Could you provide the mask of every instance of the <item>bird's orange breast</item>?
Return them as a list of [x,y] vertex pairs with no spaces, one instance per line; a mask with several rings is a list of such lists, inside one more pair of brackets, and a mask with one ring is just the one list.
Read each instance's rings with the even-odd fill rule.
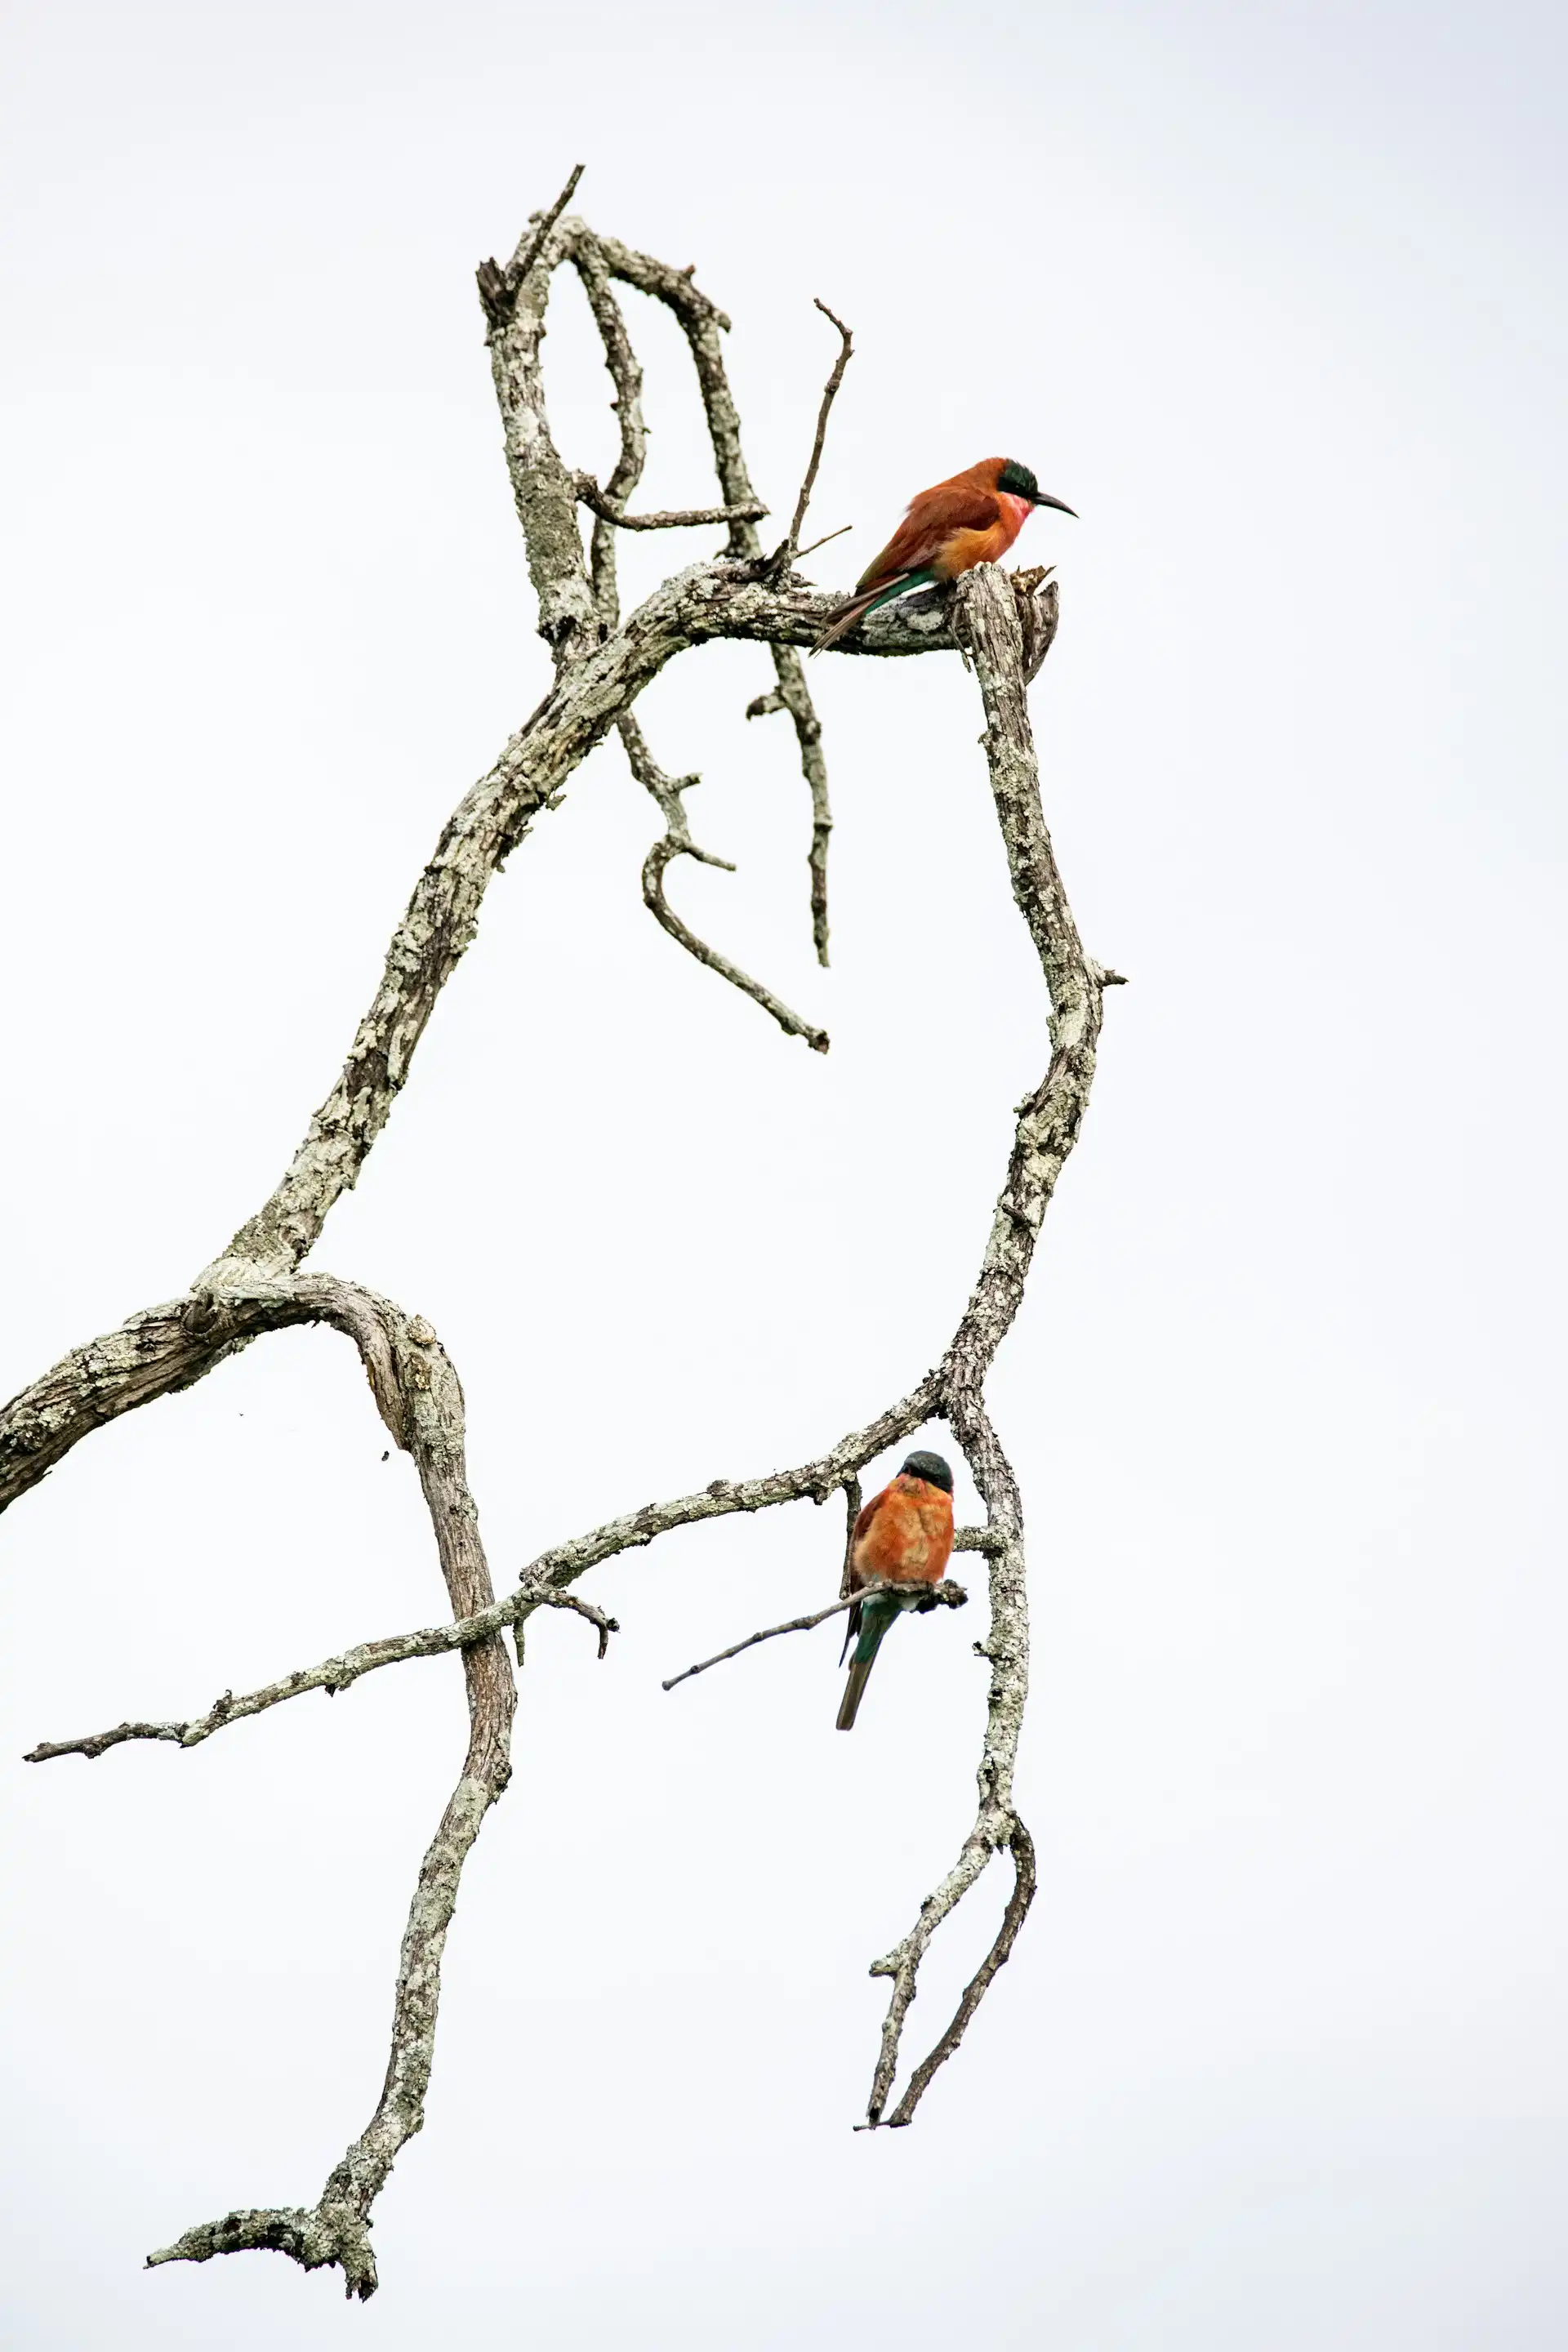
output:
[[939,1582],[952,1553],[953,1532],[952,1498],[941,1489],[901,1475],[869,1505],[858,1529],[851,1556],[855,1581]]
[[997,562],[1012,547],[1031,510],[1028,501],[1000,491],[995,495],[1001,510],[995,521],[983,529],[958,530],[950,536],[931,566],[940,578],[950,580],[980,563]]

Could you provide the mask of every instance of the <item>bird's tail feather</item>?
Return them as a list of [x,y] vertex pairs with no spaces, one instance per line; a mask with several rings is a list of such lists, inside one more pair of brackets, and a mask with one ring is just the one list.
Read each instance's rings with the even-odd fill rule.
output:
[[843,1732],[854,1727],[858,1706],[875,1659],[862,1661],[857,1659],[850,1667],[837,1719],[837,1728]]
[[837,1721],[837,1728],[848,1731],[854,1725],[860,1701],[882,1640],[900,1612],[901,1603],[874,1601],[858,1605],[851,1616],[858,1621],[858,1635]]
[[869,613],[910,590],[933,582],[936,574],[927,568],[908,573],[901,573],[890,583],[882,583],[860,591],[832,611],[810,652],[814,655],[826,648],[850,632]]

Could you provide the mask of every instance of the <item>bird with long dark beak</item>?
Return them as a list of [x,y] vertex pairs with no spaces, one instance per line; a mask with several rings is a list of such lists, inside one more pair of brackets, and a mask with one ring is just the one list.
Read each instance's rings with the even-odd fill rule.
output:
[[1042,506],[1074,515],[1062,500],[1040,490],[1034,472],[1015,460],[992,457],[917,495],[893,538],[863,573],[854,595],[831,612],[812,652],[819,652],[848,633],[868,613],[917,587],[950,582],[978,563],[998,561],[1014,543],[1031,512]]

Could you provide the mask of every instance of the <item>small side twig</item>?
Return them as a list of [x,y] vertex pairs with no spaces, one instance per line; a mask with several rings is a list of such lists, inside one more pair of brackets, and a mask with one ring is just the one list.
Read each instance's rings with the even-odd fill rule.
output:
[[[820,1610],[758,1632],[716,1654],[694,1664],[660,1684],[666,1693],[689,1678],[743,1653],[752,1647],[783,1634],[811,1630],[862,1601],[890,1591],[907,1596],[911,1589],[908,1584],[879,1583],[864,1587],[858,1593],[845,1595]],[[925,1611],[937,1606],[954,1608],[967,1604],[967,1591],[947,1580],[921,1590],[921,1600],[910,1606]]]
[[620,529],[647,530],[689,528],[763,520],[770,510],[755,499],[737,506],[722,506],[684,510],[659,510],[633,516],[619,510],[590,475],[579,469],[572,477],[578,498],[596,517]]
[[851,524],[846,524],[797,550],[795,556],[796,562],[838,538],[849,533],[855,527]]

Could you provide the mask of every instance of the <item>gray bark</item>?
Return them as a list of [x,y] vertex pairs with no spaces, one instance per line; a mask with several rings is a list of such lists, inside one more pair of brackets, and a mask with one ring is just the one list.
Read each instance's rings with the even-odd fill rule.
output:
[[[764,559],[720,338],[728,323],[690,278],[563,216],[576,174],[554,208],[533,226],[505,270],[489,262],[479,271],[510,477],[556,677],[551,690],[454,811],[394,933],[380,984],[339,1076],[276,1189],[178,1299],[145,1309],[62,1359],[0,1412],[0,1510],[22,1496],[104,1423],[201,1380],[237,1349],[289,1324],[326,1323],[353,1339],[388,1433],[416,1460],[450,1613],[448,1622],[361,1645],[181,1722],[134,1722],[33,1749],[36,1762],[151,1738],[190,1747],[270,1706],[422,1656],[462,1652],[469,1738],[453,1790],[419,1870],[399,1957],[385,2081],[370,2119],[309,2208],[236,2209],[150,2256],[154,2263],[261,2247],[339,2268],[351,2295],[375,2290],[370,2212],[400,2148],[421,2126],[434,2050],[441,1962],[463,1867],[488,1811],[507,1786],[516,1683],[502,1635],[543,1605],[574,1609],[597,1627],[601,1652],[615,1622],[569,1589],[602,1562],[694,1521],[846,1493],[852,1519],[862,1469],[932,1417],[946,1418],[968,1461],[987,1519],[963,1545],[986,1557],[991,1624],[978,1648],[991,1668],[973,1828],[908,1933],[872,1969],[891,1985],[867,2109],[868,2125],[905,2126],[1012,1948],[1035,1888],[1034,1848],[1014,1805],[1014,1774],[1029,1685],[1023,1511],[1016,1478],[985,1408],[985,1380],[1021,1302],[1043,1216],[1078,1133],[1091,1085],[1108,973],[1083,952],[1044,823],[1026,694],[1057,627],[1057,591],[1043,574],[977,570],[948,593],[914,597],[874,614],[838,650],[897,658],[957,648],[973,666],[985,711],[984,756],[1016,901],[1037,950],[1050,1003],[1050,1064],[1022,1106],[972,1297],[938,1361],[905,1394],[805,1464],[651,1504],[552,1546],[496,1601],[464,1462],[464,1402],[456,1370],[424,1319],[345,1280],[300,1266],[385,1124],[439,992],[471,941],[489,880],[613,728],[665,818],[650,904],[673,857],[696,855],[675,782],[653,761],[635,718],[636,698],[669,659],[714,639],[751,639],[770,647],[777,688],[761,705],[791,711],[813,797],[813,924],[826,961],[826,774],[798,651],[813,643],[834,601]],[[614,289],[619,282],[667,303],[686,331],[709,426],[729,546],[675,574],[623,621],[616,585],[614,530],[643,468],[640,373]],[[576,513],[583,489],[556,450],[545,407],[541,351],[551,277],[568,261],[582,278],[617,393],[622,453],[606,488],[585,500],[597,519],[585,557]],[[907,2014],[929,1942],[1000,1851],[1016,1874],[1001,1932],[947,2027],[890,2106]],[[791,1030],[826,1047],[825,1036],[688,931],[682,943]],[[689,509],[650,519],[658,527],[688,527]]]

